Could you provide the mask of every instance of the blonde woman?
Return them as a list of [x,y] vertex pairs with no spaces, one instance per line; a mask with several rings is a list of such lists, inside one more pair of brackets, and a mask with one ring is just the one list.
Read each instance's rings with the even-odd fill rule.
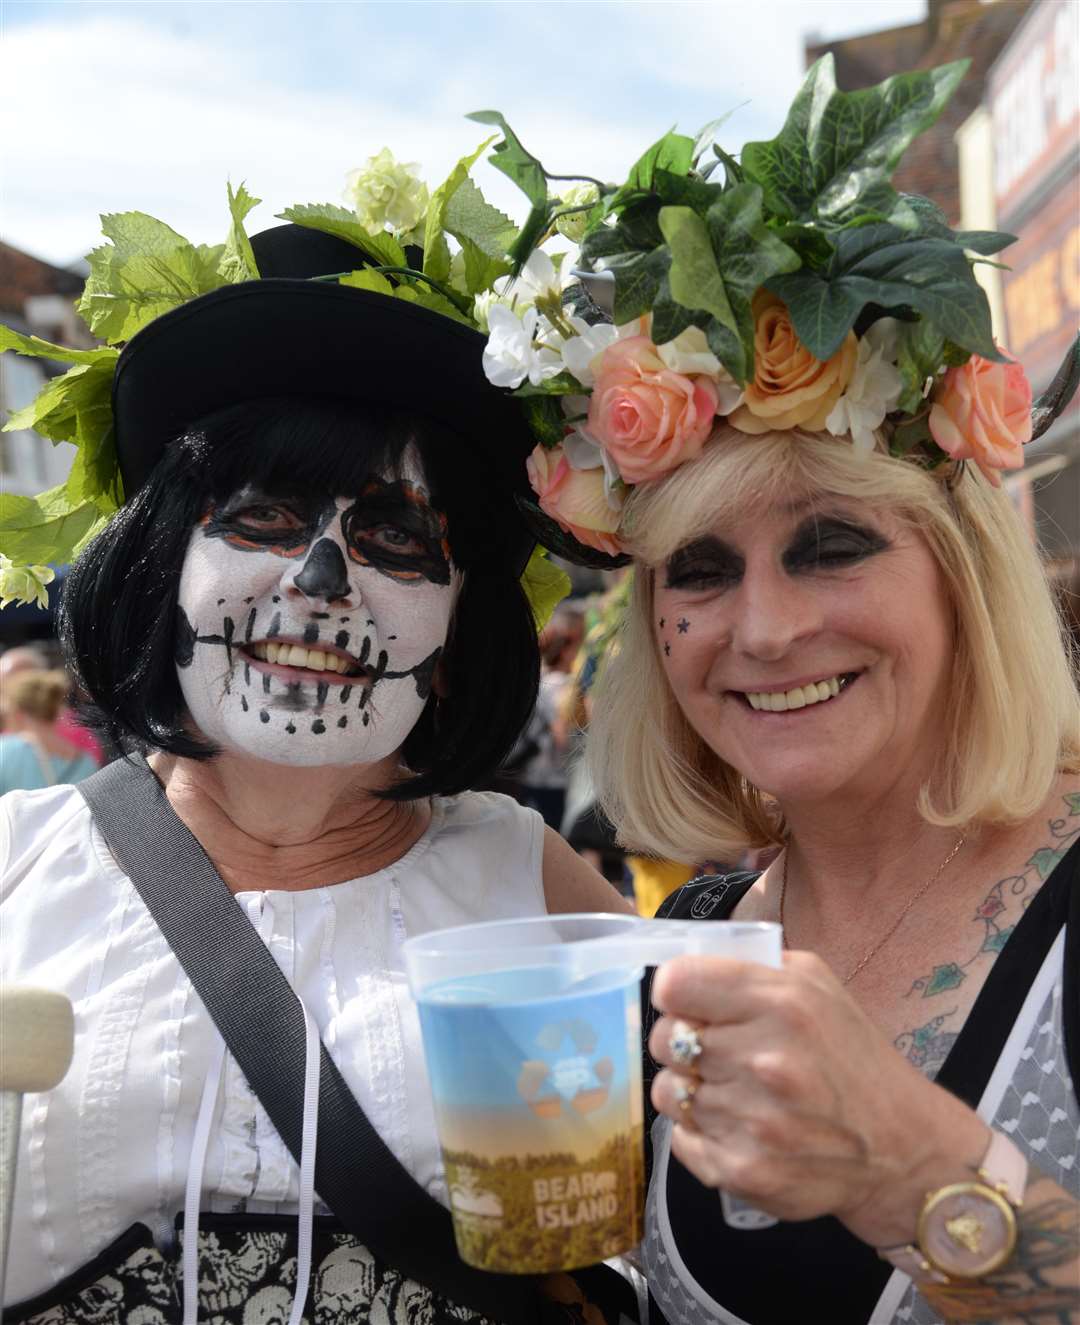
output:
[[[536,299],[536,311],[492,310],[485,368],[497,384],[561,392],[527,465],[546,544],[588,565],[634,563],[634,597],[593,705],[589,761],[599,800],[626,850],[684,862],[737,859],[745,849],[772,850],[768,869],[688,883],[660,911],[681,918],[780,921],[788,954],[781,970],[688,956],[661,967],[652,983],[655,1128],[644,1254],[657,1321],[713,1323],[1080,1319],[1080,699],[1038,554],[1001,484],[1080,384],[1080,338],[1041,397],[995,335],[971,257],[999,253],[1012,235],[954,231],[931,199],[896,193],[890,177],[908,144],[935,121],[965,72],[965,61],[893,76],[874,88],[840,92],[830,56],[810,68],[777,138],[732,150],[715,142],[719,121],[693,139],[672,131],[640,157],[621,187],[595,184],[581,227],[580,294]],[[497,160],[532,186],[515,137],[505,129]],[[717,1188],[774,1218],[765,1229],[736,1207],[725,1224]]]
[[0,794],[17,789],[28,790],[60,784],[76,783],[94,772],[98,766],[91,756],[65,738],[55,727],[71,685],[63,670],[23,670],[7,679],[0,701],[3,717],[3,733],[0,737]]
[[[1006,494],[975,473],[952,476],[889,455],[884,441],[867,457],[839,438],[795,430],[751,435],[721,424],[698,458],[631,492],[619,533],[635,559],[635,588],[619,650],[602,679],[589,736],[592,775],[622,841],[636,851],[693,861],[776,844],[784,851],[766,871],[692,882],[665,904],[662,914],[703,919],[781,920],[787,956],[781,972],[696,957],[660,969],[652,988],[655,1123],[646,1258],[654,1300],[669,1320],[787,1321],[812,1320],[1067,1319],[1080,1308],[1077,1273],[1080,991],[1080,703],[1044,573]],[[783,1221],[753,1234],[724,1226],[714,1188],[724,1188]],[[649,695],[649,722],[640,721],[641,694]]]

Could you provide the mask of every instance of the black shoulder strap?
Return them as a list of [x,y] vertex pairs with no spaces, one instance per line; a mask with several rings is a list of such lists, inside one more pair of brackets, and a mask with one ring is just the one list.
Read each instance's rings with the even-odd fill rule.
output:
[[[289,1150],[299,1163],[303,1112],[303,1065],[306,1046],[304,1014],[298,997],[199,844],[171,808],[163,790],[142,758],[117,760],[78,785],[109,848],[138,891]],[[449,1213],[421,1187],[382,1141],[322,1046],[315,1188],[350,1232],[400,1272],[451,1300],[513,1325],[530,1325],[539,1318],[535,1284],[529,1277],[483,1273],[464,1264],[457,1254]]]

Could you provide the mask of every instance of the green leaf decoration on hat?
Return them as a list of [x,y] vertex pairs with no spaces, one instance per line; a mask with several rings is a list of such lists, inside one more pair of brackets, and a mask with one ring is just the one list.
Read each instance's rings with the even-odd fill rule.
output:
[[167,311],[230,282],[220,269],[226,246],[193,245],[162,222],[139,211],[102,216],[102,233],[113,242],[93,250],[88,256],[90,274],[77,308],[92,332],[112,346],[126,341],[144,326]]
[[228,201],[232,222],[220,264],[220,273],[229,284],[250,279],[257,279],[260,275],[251,245],[244,229],[243,222],[249,212],[259,205],[261,199],[251,197],[242,182],[235,194],[230,183],[227,187]]
[[466,117],[475,122],[499,128],[504,136],[495,146],[489,162],[510,178],[527,196],[532,205],[529,214],[510,246],[508,253],[516,276],[529,255],[542,239],[558,206],[558,200],[550,197],[547,182],[549,176],[537,158],[525,149],[499,111],[476,111]]
[[451,255],[445,232],[446,211],[454,196],[468,178],[469,171],[481,154],[494,140],[494,135],[484,140],[476,150],[458,161],[448,177],[431,195],[425,221],[423,271],[441,283],[449,280],[451,269]]
[[746,177],[762,185],[770,212],[786,220],[813,223],[830,228],[872,219],[912,219],[888,180],[909,144],[936,121],[971,62],[965,59],[929,70],[895,75],[875,87],[847,94],[837,90],[833,55],[827,53],[812,66],[791,108],[783,128],[775,140],[746,144],[739,160]]
[[394,284],[381,272],[371,269],[361,269],[340,277],[338,283],[348,287],[366,290],[414,303],[469,326],[473,325],[472,321],[448,298],[437,289],[418,280],[413,284],[406,283]]
[[65,483],[34,497],[11,494],[0,494],[0,543],[13,564],[19,567],[58,560],[55,549],[62,547],[70,549],[70,555],[63,560],[73,558],[106,524],[109,518],[93,500],[73,501]]
[[559,603],[571,593],[572,585],[568,576],[562,569],[552,564],[545,549],[537,545],[534,549],[520,579],[522,589],[530,604],[537,631],[541,631],[547,624]]
[[65,373],[48,381],[32,402],[9,417],[3,431],[32,429],[54,442],[72,442],[78,449],[67,482],[35,498],[12,494],[0,494],[0,546],[15,568],[71,560],[102,527],[123,501],[122,485],[112,435],[111,389],[119,350],[107,345],[84,351],[56,345],[0,325],[0,349],[74,365]]
[[447,200],[443,220],[446,232],[454,237],[461,246],[467,291],[472,294],[489,289],[496,279],[510,273],[511,264],[507,256],[518,230],[509,217],[487,202],[474,182],[467,177]]
[[372,232],[367,230],[354,213],[334,204],[292,206],[277,214],[278,219],[330,234],[354,245],[377,265],[403,267],[407,265],[406,255],[400,243],[388,232]]

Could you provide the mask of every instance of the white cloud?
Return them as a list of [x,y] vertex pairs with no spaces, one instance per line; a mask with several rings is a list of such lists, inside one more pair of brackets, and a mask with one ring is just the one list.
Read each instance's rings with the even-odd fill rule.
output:
[[[861,0],[723,1],[711,4],[277,5],[41,5],[43,16],[6,26],[0,112],[5,129],[0,232],[9,243],[64,264],[98,243],[98,212],[137,209],[156,215],[196,242],[219,240],[225,228],[224,180],[243,181],[265,204],[251,218],[252,228],[263,228],[289,202],[340,200],[345,172],[387,144],[399,159],[418,161],[432,184],[485,135],[462,116],[478,106],[498,107],[548,168],[618,178],[645,147],[676,120],[687,132],[749,97],[753,103],[733,117],[728,145],[775,132],[801,73],[801,25],[860,27]],[[520,218],[522,198],[501,174],[485,167],[479,181],[491,200]],[[901,21],[921,0],[876,0],[875,26]]]

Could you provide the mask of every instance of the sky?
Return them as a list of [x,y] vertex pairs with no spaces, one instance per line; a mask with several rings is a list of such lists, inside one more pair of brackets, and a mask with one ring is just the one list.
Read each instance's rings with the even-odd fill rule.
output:
[[[718,138],[729,149],[777,133],[802,75],[804,37],[833,38],[919,21],[926,0],[717,0],[630,3],[626,0],[353,3],[348,0],[259,0],[176,3],[147,0],[0,0],[0,239],[61,266],[78,259],[99,241],[99,212],[147,211],[195,242],[218,242],[226,236],[226,179],[264,200],[247,221],[250,233],[275,223],[274,214],[291,203],[342,202],[345,174],[387,145],[400,161],[418,162],[421,176],[433,187],[488,135],[464,115],[478,109],[500,109],[528,149],[553,173],[621,179],[638,155],[673,125],[691,134],[716,117],[733,111]],[[524,198],[491,166],[478,166],[474,175],[488,199],[522,220]]]

